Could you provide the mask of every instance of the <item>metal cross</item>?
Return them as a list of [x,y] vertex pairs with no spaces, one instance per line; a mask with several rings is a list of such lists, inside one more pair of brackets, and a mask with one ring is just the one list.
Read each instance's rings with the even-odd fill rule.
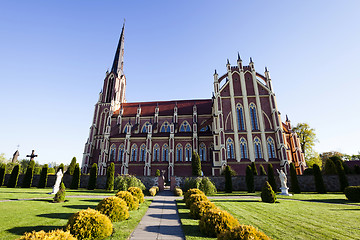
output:
[[32,159],[33,161],[35,157],[37,157],[39,156],[34,154],[34,150],[33,149],[31,155],[27,155],[26,157],[30,157],[30,162]]

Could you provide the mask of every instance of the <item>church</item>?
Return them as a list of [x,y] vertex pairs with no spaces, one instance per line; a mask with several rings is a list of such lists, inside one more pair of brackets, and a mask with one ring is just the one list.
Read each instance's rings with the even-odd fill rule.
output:
[[205,176],[219,176],[223,168],[228,165],[240,175],[245,175],[246,166],[253,161],[258,168],[261,164],[265,167],[270,162],[275,168],[288,170],[290,162],[294,163],[298,174],[302,174],[306,164],[297,135],[292,131],[290,122],[287,117],[285,123],[282,122],[269,72],[266,68],[263,74],[256,72],[252,58],[246,66],[238,54],[236,65],[231,65],[229,60],[222,71],[215,71],[212,81],[213,87],[213,95],[211,99],[158,101],[152,102],[126,102],[125,96],[126,88],[126,78],[124,72],[124,26],[123,26],[111,70],[106,72],[102,90],[99,95],[98,101],[95,105],[94,114],[89,136],[85,145],[82,163],[82,173],[88,173],[93,163],[98,163],[98,175],[104,175],[108,166],[113,162],[115,166],[115,174],[130,174],[140,176],[154,176],[157,169],[163,172],[166,178],[173,176],[191,176],[191,159],[193,150],[200,155],[202,170]]

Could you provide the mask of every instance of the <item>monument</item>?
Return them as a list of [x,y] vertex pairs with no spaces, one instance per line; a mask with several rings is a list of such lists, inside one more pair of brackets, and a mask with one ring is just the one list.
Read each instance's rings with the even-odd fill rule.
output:
[[34,154],[34,150],[33,149],[31,155],[29,155],[25,156],[30,158],[30,162],[32,159],[33,161],[35,157],[37,157],[39,156]]
[[60,185],[62,180],[63,174],[61,169],[57,172],[56,176],[57,176],[53,189],[54,190],[50,193],[48,194],[56,194],[59,190]]
[[18,150],[15,150],[17,151],[13,154],[12,163],[16,163],[18,160],[18,156],[20,155]]
[[279,173],[279,177],[281,184],[281,189],[280,187],[281,193],[279,193],[279,195],[292,196],[292,194],[289,194],[288,191],[289,188],[287,186],[287,179],[286,175],[282,169],[279,171],[277,168],[278,175]]

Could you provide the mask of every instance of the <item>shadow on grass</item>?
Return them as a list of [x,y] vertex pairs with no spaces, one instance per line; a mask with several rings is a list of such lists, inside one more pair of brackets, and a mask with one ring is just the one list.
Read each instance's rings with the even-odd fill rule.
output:
[[236,203],[241,202],[261,202],[261,200],[257,199],[211,199],[211,202],[215,202],[213,203],[220,202],[232,202]]
[[78,209],[81,210],[89,208],[94,208],[97,206],[93,204],[88,204],[90,205],[66,205],[62,206],[62,207],[74,209]]
[[360,208],[353,208],[351,209],[329,209],[332,211],[360,211]]
[[90,202],[95,203],[99,203],[102,199],[83,199],[79,201]]
[[350,201],[343,199],[308,199],[304,200],[300,200],[300,201],[315,202],[325,203],[336,204],[344,204],[348,205],[349,204],[354,204],[355,206],[355,202]]
[[18,235],[22,235],[26,232],[39,231],[43,230],[46,232],[51,230],[60,229],[61,229],[65,226],[49,226],[39,225],[37,226],[32,226],[20,227],[16,227],[6,230],[6,231],[11,233],[14,234]]
[[99,189],[95,190],[90,190],[83,188],[85,189],[76,189],[78,190],[72,189],[71,189],[66,190],[70,193],[102,193],[100,194],[107,193],[116,193],[113,191],[108,191]]
[[74,213],[52,213],[48,214],[40,214],[35,216],[48,218],[55,219],[69,219],[69,217]]

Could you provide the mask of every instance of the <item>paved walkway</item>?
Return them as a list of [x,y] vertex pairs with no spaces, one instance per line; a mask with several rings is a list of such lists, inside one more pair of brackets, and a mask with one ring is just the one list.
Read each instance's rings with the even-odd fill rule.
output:
[[170,190],[164,190],[154,197],[152,202],[148,209],[148,210],[130,237],[131,240],[152,240],[156,239],[167,240],[184,240],[185,238],[184,234],[182,230],[180,219],[177,211],[177,207],[175,201],[176,198]]

